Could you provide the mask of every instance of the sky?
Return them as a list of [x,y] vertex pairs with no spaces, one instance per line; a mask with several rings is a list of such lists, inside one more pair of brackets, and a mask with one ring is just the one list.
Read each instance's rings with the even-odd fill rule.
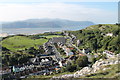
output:
[[118,2],[120,0],[0,0],[0,2]]
[[59,1],[55,0],[51,0],[51,2],[47,0],[14,0],[0,0],[0,22],[7,22],[24,20],[28,19],[49,18],[56,18],[72,20],[77,21],[91,21],[95,23],[116,23],[118,19],[118,1],[116,0],[103,0],[101,3],[100,0],[92,0],[92,2],[89,1],[91,0],[82,1],[84,0],[63,0]]

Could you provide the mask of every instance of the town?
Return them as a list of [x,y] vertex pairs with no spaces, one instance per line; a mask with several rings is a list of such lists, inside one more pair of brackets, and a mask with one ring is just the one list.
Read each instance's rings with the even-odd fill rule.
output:
[[[30,58],[29,61],[24,62],[26,63],[10,66],[5,68],[3,67],[1,71],[1,75],[6,78],[26,78],[33,75],[47,75],[56,74],[60,72],[62,68],[67,66],[68,64],[74,62],[72,61],[76,60],[76,57],[83,56],[87,56],[88,60],[88,62],[92,62],[91,58],[95,57],[99,57],[98,56],[97,54],[93,55],[89,54],[92,52],[88,49],[81,49],[77,48],[80,46],[80,40],[76,40],[77,39],[75,35],[67,33],[66,31],[63,31],[63,34],[61,34],[65,36],[61,37],[53,37],[51,38],[45,43],[41,46],[39,46],[40,51],[41,50],[44,50],[44,53],[47,53],[45,54],[41,54],[41,51],[39,54],[35,55],[35,57],[34,58]],[[108,57],[115,57],[113,52],[107,51],[108,50],[104,51],[103,50],[103,55],[104,54]],[[86,65],[90,66],[91,64],[89,63]],[[74,41],[75,40],[77,41],[75,45]]]
[[[9,76],[6,78],[20,78],[25,77],[31,75],[49,75],[53,73],[54,72],[58,72],[61,68],[62,67],[67,65],[67,62],[71,60],[74,54],[84,55],[83,51],[77,50],[77,47],[72,44],[74,39],[75,39],[75,36],[73,35],[72,34],[73,38],[69,37],[67,33],[64,33],[65,37],[55,37],[51,38],[48,42],[44,43],[43,46],[39,46],[39,49],[44,49],[45,53],[48,53],[46,54],[39,54],[34,57],[35,58],[30,58],[26,63],[21,65],[21,64],[16,65],[12,66],[9,66],[9,68],[7,68],[2,71],[3,77],[7,75]],[[67,57],[66,59],[63,57],[62,56],[58,49],[62,49],[64,54],[66,55],[63,55]],[[79,45],[79,41],[78,40],[77,45]],[[75,49],[75,50],[73,53],[72,50]]]

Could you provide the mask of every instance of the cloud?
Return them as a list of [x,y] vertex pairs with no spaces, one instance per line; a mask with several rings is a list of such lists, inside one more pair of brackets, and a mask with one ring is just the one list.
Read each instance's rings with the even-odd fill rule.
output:
[[58,18],[74,20],[79,21],[92,21],[96,23],[113,23],[117,21],[117,12],[108,11],[96,8],[90,8],[82,5],[74,4],[58,3],[41,3],[37,4],[0,4],[0,21],[11,21],[22,20],[34,18]]

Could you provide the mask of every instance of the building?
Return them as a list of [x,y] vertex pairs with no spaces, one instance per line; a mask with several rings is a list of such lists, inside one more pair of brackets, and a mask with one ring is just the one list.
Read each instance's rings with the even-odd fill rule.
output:
[[76,36],[72,34],[71,33],[71,37],[75,39],[76,39]]
[[113,36],[113,33],[107,33],[106,36]]
[[66,54],[66,56],[69,56],[74,54],[75,53],[71,52],[71,50],[65,46],[62,47],[62,48]]
[[66,31],[62,31],[62,32],[65,36],[69,36],[69,33]]
[[51,54],[53,51],[53,47],[52,47],[50,42],[46,42],[45,44],[44,42],[43,48],[47,54]]
[[77,40],[77,47],[81,46],[80,45],[80,40]]
[[89,54],[91,52],[89,48],[85,49],[83,47],[82,52],[82,53],[86,53]]
[[64,45],[64,44],[60,42],[58,42],[57,44],[61,49]]
[[64,37],[54,37],[49,41],[53,43],[59,43],[57,42],[64,44],[66,43],[66,38]]
[[115,53],[114,53],[110,51],[104,50],[106,51],[102,51],[104,52],[102,53],[107,55],[105,56],[109,58],[110,57],[115,57]]

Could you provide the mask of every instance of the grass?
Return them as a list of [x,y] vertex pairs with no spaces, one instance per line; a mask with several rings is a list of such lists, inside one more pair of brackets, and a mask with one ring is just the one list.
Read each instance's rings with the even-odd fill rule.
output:
[[[42,75],[31,76],[27,78],[37,78],[46,79],[50,78],[49,79],[53,77],[54,76],[59,76],[67,74],[71,74],[75,72],[66,72],[62,73],[58,73],[46,76]],[[25,80],[27,80],[26,78]]]
[[23,49],[31,47],[33,47],[37,48],[39,44],[40,45],[44,45],[42,44],[48,41],[47,39],[41,39],[43,38],[39,39],[31,39],[25,36],[13,36],[15,37],[10,37],[3,40],[2,42],[2,46],[7,48],[11,50],[12,51],[20,50]]
[[43,45],[44,43],[48,41],[48,39],[52,38],[53,37],[64,37],[60,35],[49,35],[44,37],[48,38],[46,39],[42,38],[38,39],[31,39],[30,37],[22,36],[15,36],[7,38],[2,41],[1,42],[2,46],[7,48],[8,49],[12,51],[22,50],[26,48],[33,47],[35,47],[37,49],[39,45]]

